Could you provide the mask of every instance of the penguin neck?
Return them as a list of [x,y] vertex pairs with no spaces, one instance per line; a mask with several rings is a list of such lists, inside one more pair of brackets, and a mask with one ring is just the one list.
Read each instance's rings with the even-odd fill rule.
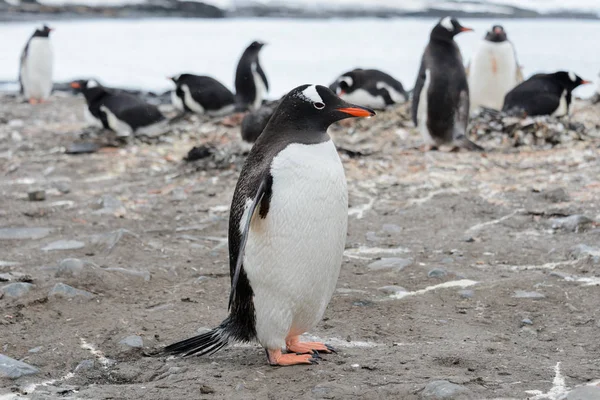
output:
[[430,41],[433,42],[449,43],[453,43],[454,42],[454,38],[453,36],[449,36],[436,32],[432,32],[430,36]]
[[[278,113],[270,121],[259,138],[262,140],[277,142],[284,141],[295,142],[307,144],[313,144],[325,142],[330,139],[327,130],[330,124],[318,123],[314,119],[290,117],[287,113]],[[276,127],[286,127],[285,130],[281,130]]]
[[106,94],[107,93],[105,89],[101,87],[96,87],[89,89],[85,89],[83,92],[85,98],[88,103],[88,104],[100,98]]

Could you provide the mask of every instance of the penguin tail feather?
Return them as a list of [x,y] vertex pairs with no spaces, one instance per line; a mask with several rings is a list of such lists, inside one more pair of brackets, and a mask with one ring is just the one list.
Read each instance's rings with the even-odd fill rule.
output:
[[485,149],[470,140],[464,135],[460,135],[455,139],[455,143],[461,148],[463,148],[470,151],[477,151],[481,152],[485,151]]
[[218,351],[227,345],[230,340],[230,335],[222,324],[221,326],[204,333],[176,343],[169,345],[163,350],[163,354],[178,355],[185,357],[193,355],[203,356],[204,355],[210,355]]

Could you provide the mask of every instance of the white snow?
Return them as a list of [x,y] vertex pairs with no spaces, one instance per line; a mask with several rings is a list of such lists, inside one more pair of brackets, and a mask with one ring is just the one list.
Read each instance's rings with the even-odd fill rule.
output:
[[[81,77],[95,77],[105,85],[160,90],[172,89],[173,85],[165,77],[184,72],[211,75],[232,89],[237,61],[246,46],[255,39],[268,42],[261,52],[261,64],[272,86],[268,96],[275,99],[298,85],[309,83],[329,85],[342,73],[357,67],[378,68],[396,77],[410,90],[414,85],[422,52],[428,40],[430,30],[438,19],[397,19],[312,20],[266,19],[177,19],[53,21],[52,39],[55,56],[55,80],[61,82]],[[502,24],[516,47],[519,62],[524,66],[526,76],[543,71],[572,70],[585,79],[596,80],[600,64],[600,53],[588,50],[597,47],[598,22],[575,20],[543,20],[477,19],[464,22],[477,31],[458,35],[457,40],[466,62],[492,24]],[[0,41],[0,81],[17,81],[19,57],[23,47],[33,31],[42,21],[0,24],[0,36],[12,39]],[[596,85],[587,85],[575,90],[575,95],[586,97],[594,93]]]

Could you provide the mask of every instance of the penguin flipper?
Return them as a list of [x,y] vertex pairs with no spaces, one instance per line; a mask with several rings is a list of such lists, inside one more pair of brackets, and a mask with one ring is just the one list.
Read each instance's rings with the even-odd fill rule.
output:
[[257,71],[261,77],[265,85],[267,92],[269,91],[269,86],[268,81],[266,75],[262,69],[262,68],[260,65],[260,63],[257,63]]
[[[416,83],[412,93],[413,93],[413,99],[412,103],[411,112],[413,122],[417,127],[418,123],[418,107],[421,94],[426,78],[426,70],[424,60],[422,60]],[[426,92],[424,95],[427,96]]]

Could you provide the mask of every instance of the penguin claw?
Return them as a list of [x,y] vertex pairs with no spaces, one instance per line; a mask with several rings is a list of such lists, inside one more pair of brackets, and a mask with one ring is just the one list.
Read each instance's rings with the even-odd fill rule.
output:
[[337,354],[337,353],[336,349],[332,346],[328,344],[324,344],[327,349],[332,353]]

